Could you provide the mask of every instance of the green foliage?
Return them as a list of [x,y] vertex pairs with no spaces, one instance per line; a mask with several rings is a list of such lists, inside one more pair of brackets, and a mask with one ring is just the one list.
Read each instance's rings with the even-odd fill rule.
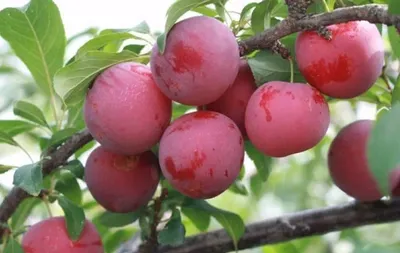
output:
[[45,127],[50,128],[48,124],[42,111],[35,105],[31,103],[24,101],[18,101],[14,106],[14,114],[21,117],[26,119],[32,122]]
[[142,214],[143,209],[137,210],[139,211],[128,213],[114,213],[107,211],[101,214],[100,218],[99,218],[101,223],[105,226],[108,227],[123,227],[131,224],[135,222]]
[[42,188],[43,181],[43,177],[41,165],[40,163],[32,163],[34,164],[30,164],[22,166],[17,169],[14,174],[13,184],[16,186],[20,187],[30,194],[35,196],[39,194]]
[[183,243],[185,238],[185,228],[182,223],[181,216],[179,210],[175,209],[174,209],[172,213],[171,217],[163,229],[159,232],[158,237],[158,242],[163,245],[168,245],[175,246],[179,245]]
[[65,220],[68,233],[71,239],[75,241],[79,238],[82,232],[85,225],[85,218],[86,220],[85,214],[83,209],[75,204],[67,198],[63,196],[59,196],[58,199],[58,203],[63,210],[65,215]]
[[268,177],[271,172],[271,168],[272,158],[265,155],[255,148],[253,144],[249,141],[245,141],[245,148],[246,152],[250,159],[254,162],[260,178],[263,182],[267,181]]
[[24,251],[18,241],[11,237],[12,238],[9,238],[7,242],[7,246],[5,248],[4,253],[24,253]]

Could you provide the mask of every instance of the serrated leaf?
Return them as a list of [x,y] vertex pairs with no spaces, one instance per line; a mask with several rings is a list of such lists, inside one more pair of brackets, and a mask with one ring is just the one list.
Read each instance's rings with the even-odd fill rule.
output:
[[36,196],[39,194],[43,186],[43,177],[41,165],[37,163],[32,163],[34,164],[30,164],[22,166],[17,169],[14,174],[13,180],[13,184],[23,189],[30,194]]
[[185,238],[186,231],[184,226],[183,226],[180,213],[178,209],[174,209],[170,219],[165,226],[158,234],[158,242],[162,245],[178,246],[184,242]]
[[80,187],[75,176],[71,172],[63,170],[57,178],[57,181],[55,185],[55,190],[56,190],[61,193],[71,201],[77,205],[81,205],[82,199],[82,192]]
[[56,5],[50,0],[32,0],[23,8],[5,8],[0,13],[0,34],[10,45],[15,53],[29,69],[36,82],[46,94],[52,95],[53,90],[52,79],[55,73],[63,64],[63,60],[66,42],[65,32],[59,11]]
[[13,111],[15,115],[19,116],[33,122],[45,127],[49,128],[49,126],[46,120],[42,111],[35,105],[31,103],[24,101],[19,101],[15,103]]
[[[248,59],[248,63],[251,69],[257,85],[259,86],[267,82],[272,81],[290,81],[290,62],[282,58],[281,56],[265,50],[262,50],[253,57]],[[294,82],[304,82],[304,78],[301,74],[296,65],[294,65]]]
[[13,166],[0,164],[0,174],[4,173],[14,168],[16,168],[16,166]]
[[244,233],[245,229],[245,225],[241,217],[234,213],[214,207],[204,200],[192,199],[187,198],[182,206],[204,211],[207,212],[217,220],[227,232],[232,239],[236,250],[238,241]]
[[389,180],[391,171],[397,168],[400,164],[400,158],[397,151],[400,150],[400,137],[397,126],[400,124],[400,103],[396,103],[391,109],[391,110],[380,117],[375,123],[371,131],[367,144],[367,153],[369,168],[376,182],[381,193],[386,196],[391,195]]
[[20,120],[0,120],[0,131],[7,133],[8,135],[12,137],[24,132],[28,132],[28,131],[32,130],[37,127],[37,126],[29,122]]
[[400,8],[399,1],[397,0],[387,0],[389,1],[388,4],[389,7],[388,8],[389,13],[393,14],[394,15],[400,15]]
[[67,108],[69,108],[80,103],[84,100],[87,90],[92,80],[99,74],[106,69],[116,64],[124,62],[133,61],[140,62],[142,59],[132,52],[128,51],[124,51],[117,53],[113,53],[97,51],[92,51],[87,53],[79,59],[59,70],[55,76],[55,88],[58,94],[63,98]]
[[110,228],[117,227],[123,227],[131,224],[138,220],[140,216],[142,213],[143,209],[139,210],[135,212],[125,213],[115,213],[107,211],[101,214],[99,218],[100,223],[105,226]]
[[271,170],[272,158],[268,156],[265,155],[258,150],[254,146],[250,141],[245,141],[245,150],[250,159],[253,161],[256,167],[258,174],[259,175],[261,180],[265,182],[268,178],[271,172]]
[[9,237],[7,244],[5,248],[4,253],[24,253],[24,251],[22,247],[19,242],[12,237]]
[[4,143],[15,146],[19,146],[17,142],[8,134],[6,132],[0,131],[0,143]]
[[64,129],[63,129],[54,133],[50,139],[48,145],[51,146],[57,146],[61,144],[70,137],[76,133],[77,133],[78,130],[74,128],[66,128]]
[[31,213],[32,209],[42,202],[41,201],[41,200],[37,198],[27,198],[23,200],[21,204],[19,204],[16,210],[13,214],[11,218],[10,228],[14,231],[20,229],[24,224],[26,220],[29,216]]
[[66,225],[69,237],[73,240],[77,240],[80,236],[80,235],[83,230],[85,223],[86,220],[84,210],[80,207],[76,205],[71,201],[67,198],[63,196],[59,196],[58,198],[58,202],[60,206],[63,210],[65,215]]
[[238,180],[236,180],[228,189],[232,192],[240,195],[247,196],[248,196],[248,192],[246,186],[243,184]]
[[88,41],[82,46],[81,46],[76,54],[76,56],[75,60],[78,59],[88,52],[91,51],[97,50],[105,46],[110,43],[115,42],[121,42],[128,39],[132,39],[136,37],[135,36],[127,32],[121,32],[119,33],[112,33],[101,35],[92,39]]
[[69,162],[64,166],[60,168],[63,170],[67,170],[69,171],[77,178],[83,179],[84,177],[84,167],[82,163],[78,160],[73,160]]
[[398,57],[396,58],[400,59],[400,34],[395,27],[391,26],[389,27],[388,28],[388,35],[391,47],[392,47],[392,51],[395,57]]
[[191,10],[195,8],[209,4],[216,3],[220,1],[218,0],[177,0],[168,8],[167,13],[167,17],[165,25],[163,34],[158,37],[157,40],[157,44],[159,52],[162,54],[164,53],[166,40],[168,33],[175,23],[182,15]]
[[210,214],[208,212],[201,210],[188,206],[182,206],[182,213],[191,220],[191,222],[195,225],[197,229],[203,232],[207,231],[208,228],[210,224],[211,218]]

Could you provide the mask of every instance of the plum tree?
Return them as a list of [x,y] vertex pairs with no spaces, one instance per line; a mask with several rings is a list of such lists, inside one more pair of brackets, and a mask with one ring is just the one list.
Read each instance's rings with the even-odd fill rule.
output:
[[168,34],[166,44],[165,51],[161,54],[157,45],[158,44],[154,44],[150,63],[155,82],[165,95],[171,99],[180,103],[194,106],[207,104],[214,101],[222,95],[234,81],[238,72],[240,61],[239,53],[237,43],[234,35],[230,29],[222,23],[216,19],[204,16],[198,16],[185,19],[175,24]]
[[173,187],[183,194],[193,198],[201,198],[203,199],[215,197],[223,192],[232,184],[239,174],[244,158],[244,147],[243,138],[239,129],[231,119],[224,115],[217,112],[209,111],[198,111],[183,115],[177,119],[167,128],[160,141],[159,154],[160,165],[163,174]]
[[224,94],[215,101],[209,104],[202,106],[198,107],[199,110],[209,110],[218,112],[223,114],[227,116],[232,119],[241,131],[244,137],[247,137],[244,120],[245,118],[245,113],[248,101],[257,88],[251,69],[246,60],[242,59],[240,64],[239,71],[236,78],[234,82],[228,89]]
[[158,185],[160,176],[158,161],[157,157],[150,151],[147,151],[137,155],[125,155],[111,152],[100,146],[91,152],[87,160],[85,168],[85,180],[89,191],[98,202],[102,206],[109,211],[121,213],[132,212],[137,210],[148,202],[152,197]]
[[376,26],[366,21],[353,21],[349,22],[331,25],[326,27],[332,34],[332,40],[327,40],[314,31],[306,31],[299,33],[296,42],[295,49],[296,59],[299,69],[309,84],[315,87],[324,94],[336,98],[353,98],[360,95],[369,89],[375,82],[381,73],[384,62],[384,47],[383,40]]
[[251,97],[246,108],[245,119],[245,126],[249,139],[254,145],[254,146],[265,154],[274,157],[282,157],[307,150],[315,146],[324,137],[330,122],[330,114],[328,105],[325,99],[319,91],[309,85],[301,83],[291,83],[280,81],[272,81],[264,84],[258,88]]
[[64,217],[54,217],[45,219],[31,226],[23,236],[22,241],[22,247],[25,253],[100,253],[104,253],[103,244],[100,235],[93,224],[89,221],[85,219],[85,224],[83,230],[78,239],[74,241],[69,237],[66,226],[66,222]]
[[[332,142],[329,149],[328,158],[328,166],[331,177],[333,181],[343,192],[356,199],[362,201],[371,201],[378,200],[383,197],[378,188],[377,182],[374,179],[369,167],[367,159],[367,143],[374,121],[365,119],[366,120],[358,120],[351,123],[341,129]],[[395,168],[388,179],[391,186],[392,194],[400,197],[400,170]]]
[[127,155],[135,155],[149,149],[158,142],[161,137],[163,132],[169,124],[172,111],[172,102],[159,90],[155,84],[149,67],[135,62],[126,62],[110,66],[96,78],[92,87],[87,94],[84,106],[84,117],[86,125],[92,135],[105,149]]

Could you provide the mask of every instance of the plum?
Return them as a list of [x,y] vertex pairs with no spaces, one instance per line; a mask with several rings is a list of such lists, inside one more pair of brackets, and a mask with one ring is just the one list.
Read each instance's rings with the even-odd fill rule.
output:
[[[342,128],[331,143],[328,154],[328,166],[331,177],[336,186],[348,195],[360,201],[373,201],[378,200],[383,197],[378,188],[378,186],[371,173],[368,165],[367,154],[367,146],[368,138],[373,126],[374,121],[365,119],[355,121]],[[390,173],[389,182],[391,186],[393,196],[400,196],[400,168],[396,168]]]
[[224,192],[235,180],[238,176],[243,163],[244,155],[244,147],[243,138],[239,129],[233,121],[225,115],[212,111],[198,111],[185,114],[174,121],[166,130],[161,139],[159,149],[159,154],[160,166],[163,174],[170,184],[177,190],[183,194],[192,198],[203,199],[212,198]]
[[182,104],[195,106],[207,104],[214,101],[224,93],[234,81],[238,72],[240,61],[239,49],[234,35],[230,29],[221,22],[216,19],[204,16],[198,16],[185,19],[175,24],[169,32],[167,36],[165,51],[161,54],[156,43],[153,48],[150,63],[155,82],[165,95],[171,99]]
[[22,241],[22,247],[25,253],[101,253],[105,252],[101,238],[96,228],[90,221],[86,220],[83,230],[79,238],[75,242],[70,238],[67,231],[65,218],[60,216],[58,217],[54,217],[43,220],[31,226],[23,236]]
[[255,147],[266,155],[273,157],[282,157],[308,150],[318,144],[325,135],[330,123],[330,114],[328,105],[325,99],[320,92],[313,87],[309,85],[301,83],[291,83],[280,81],[272,81],[264,84],[255,90],[248,103],[245,115],[245,125],[248,137],[250,141]]
[[148,203],[155,191],[159,182],[160,175],[158,159],[150,150],[137,155],[123,155],[111,152],[100,146],[91,152],[87,160],[85,168],[85,179],[88,189],[99,204],[109,211],[120,213],[133,212]]
[[223,114],[229,117],[234,121],[241,131],[244,137],[248,136],[247,135],[245,129],[244,121],[246,108],[248,102],[251,96],[257,88],[252,72],[246,60],[242,60],[240,66],[238,74],[234,82],[222,96],[215,101],[209,104],[202,106],[198,107],[198,110],[209,110],[218,112]]
[[96,78],[92,87],[87,94],[84,106],[84,120],[89,131],[92,135],[105,149],[122,154],[129,155],[133,155],[141,153],[149,149],[159,141],[164,131],[169,124],[172,112],[172,101],[165,96],[158,88],[155,84],[149,67],[135,62],[126,62],[114,65],[103,72]]
[[326,28],[332,33],[332,40],[328,41],[320,36],[314,31],[307,31],[299,33],[296,41],[295,48],[296,59],[300,71],[310,85],[314,86],[322,93],[331,97],[338,98],[353,98],[367,91],[376,81],[381,73],[384,62],[384,42],[376,26],[366,21],[352,21],[350,22],[330,25]]

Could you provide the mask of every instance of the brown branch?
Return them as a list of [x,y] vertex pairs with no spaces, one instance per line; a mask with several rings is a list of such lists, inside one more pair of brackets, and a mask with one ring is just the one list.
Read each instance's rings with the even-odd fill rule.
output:
[[[87,130],[86,130],[72,136],[61,146],[56,150],[50,153],[46,159],[45,157],[42,166],[42,170],[44,175],[48,174],[66,162],[69,157],[82,147],[93,139]],[[32,196],[19,187],[13,187],[12,189],[2,202],[0,206],[0,224],[5,224],[15,211],[20,203],[25,199]],[[0,226],[0,239],[3,234],[4,229]]]
[[[392,222],[400,220],[400,198],[390,202],[380,201],[369,203],[354,202],[340,206],[322,208],[303,211],[247,225],[245,233],[239,241],[238,246],[239,249],[246,249],[269,244],[273,244],[306,237],[319,235],[351,228],[374,224],[378,224]],[[160,247],[157,253],[221,253],[234,251],[233,242],[224,229],[219,230],[186,238],[185,243],[177,247]]]
[[367,4],[367,5],[347,7],[335,9],[334,11],[310,16],[306,16],[302,19],[296,20],[288,18],[284,20],[275,26],[262,32],[248,39],[239,42],[240,55],[246,55],[256,50],[263,49],[269,49],[274,45],[276,41],[288,35],[301,31],[318,29],[322,26],[347,22],[349,21],[364,20],[374,23],[378,23],[396,27],[400,30],[400,15],[395,15],[389,14],[387,5],[373,4]]

